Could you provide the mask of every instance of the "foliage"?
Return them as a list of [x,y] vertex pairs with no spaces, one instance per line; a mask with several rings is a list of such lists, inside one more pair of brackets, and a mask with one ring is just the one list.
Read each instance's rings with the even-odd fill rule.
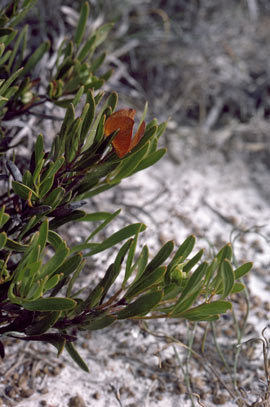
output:
[[[112,93],[104,100],[104,92],[98,90],[111,73],[96,77],[96,72],[104,60],[105,54],[96,56],[95,50],[105,39],[112,26],[108,23],[100,27],[87,39],[83,39],[89,11],[88,3],[83,3],[78,24],[73,40],[65,39],[58,50],[56,63],[47,87],[47,95],[40,95],[38,85],[41,79],[33,77],[39,62],[50,49],[49,42],[42,43],[33,53],[27,55],[27,25],[20,30],[15,29],[29,9],[34,5],[34,0],[15,0],[0,11],[0,127],[1,131],[0,148],[3,171],[0,175],[2,183],[0,221],[0,334],[23,340],[43,341],[54,345],[60,354],[65,347],[82,369],[89,370],[72,345],[76,338],[70,331],[101,329],[120,319],[167,318],[183,318],[194,321],[203,320],[212,321],[231,308],[231,303],[225,299],[231,294],[242,290],[244,286],[236,281],[251,269],[249,262],[234,270],[231,264],[232,250],[228,243],[209,263],[201,262],[202,250],[191,256],[195,241],[194,236],[188,237],[173,255],[174,244],[169,240],[151,260],[146,244],[139,253],[136,242],[146,226],[140,223],[128,225],[100,242],[97,236],[118,214],[105,212],[86,213],[80,209],[85,200],[116,186],[123,179],[154,164],[164,155],[165,149],[158,149],[158,140],[164,131],[167,123],[158,124],[156,119],[145,125],[146,108],[136,133],[132,139],[135,112],[132,108],[115,111],[117,104],[117,93]],[[65,117],[49,151],[45,151],[43,135],[38,135],[27,167],[21,172],[6,122],[45,102],[55,104],[65,110]],[[88,258],[116,246],[120,247],[103,277],[94,288],[84,287],[78,291],[76,283]],[[87,222],[96,226],[84,243],[70,246],[57,231],[59,227],[70,222]],[[14,149],[13,159],[9,155],[9,149]],[[0,355],[4,356],[3,344]]]

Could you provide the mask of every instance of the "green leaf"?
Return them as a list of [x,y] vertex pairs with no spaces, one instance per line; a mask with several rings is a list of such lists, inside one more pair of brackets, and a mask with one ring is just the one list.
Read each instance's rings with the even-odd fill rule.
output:
[[70,275],[72,273],[76,271],[76,270],[80,265],[83,259],[82,254],[78,253],[75,254],[66,260],[65,260],[63,264],[55,270],[55,274],[63,274],[64,277],[66,277]]
[[48,242],[52,245],[55,250],[59,249],[60,245],[61,246],[65,247],[66,245],[65,241],[62,238],[59,234],[54,231],[50,230],[48,232]]
[[3,233],[0,233],[0,250],[2,250],[5,246],[7,240],[7,236],[5,232],[1,232]]
[[145,272],[141,277],[141,278],[133,283],[130,287],[125,295],[125,299],[129,299],[132,297],[136,296],[142,292],[147,290],[162,282],[164,278],[164,276],[166,272],[166,268],[165,266],[161,266],[154,270],[149,274],[145,275]]
[[136,269],[137,269],[137,272],[134,282],[139,280],[139,279],[144,272],[145,269],[147,265],[148,260],[149,252],[147,245],[145,245],[142,250],[141,253],[135,263],[132,267],[132,271]]
[[82,120],[79,116],[73,123],[66,136],[65,141],[65,157],[67,162],[69,163],[75,158],[78,151],[80,137],[80,133],[82,125]]
[[50,222],[50,227],[51,229],[55,229],[69,222],[73,221],[77,221],[77,220],[82,218],[85,216],[85,212],[80,210],[75,210],[66,216],[59,216],[54,219],[51,221]]
[[253,265],[253,263],[249,262],[250,263],[246,263],[242,265],[235,270],[235,279],[238,279],[242,277],[249,272]]
[[224,313],[225,313],[230,309],[232,308],[232,304],[230,302],[224,301],[212,301],[214,302],[202,304],[187,311],[183,313],[182,314],[181,316],[187,319],[196,321],[201,320],[199,321],[208,320],[209,317],[218,315]]
[[52,177],[60,170],[63,165],[65,161],[65,159],[62,155],[61,157],[57,158],[55,162],[50,164],[50,166],[44,175],[44,180],[45,182],[46,178]]
[[113,178],[112,182],[120,182],[122,178],[128,177],[130,174],[134,173],[141,162],[147,154],[147,152],[149,148],[149,144],[147,143],[144,147],[135,153],[130,155],[129,154],[127,158],[124,158],[118,168],[119,168],[114,178]]
[[[86,242],[87,242],[92,239],[92,238],[109,224],[112,220],[118,216],[121,211],[122,210],[118,210],[112,214],[108,214],[105,219],[104,222],[95,229],[89,236],[86,240]],[[92,215],[94,214],[90,214],[90,216]]]
[[[96,212],[92,213],[86,214],[81,218],[76,221],[77,222],[96,222],[98,221],[110,219],[112,215],[110,212]],[[113,214],[113,215],[118,214],[120,213],[120,209]]]
[[41,298],[35,301],[22,301],[22,306],[26,309],[32,311],[60,311],[69,310],[75,307],[76,305],[76,301],[70,298],[50,297],[46,298]]
[[37,64],[42,58],[47,51],[48,53],[48,51],[50,47],[50,43],[51,42],[47,41],[43,43],[42,43],[30,57],[26,63],[22,71],[21,72],[21,76],[24,76],[28,74]]
[[79,329],[86,330],[96,330],[103,329],[108,326],[112,324],[117,319],[116,316],[110,315],[103,315],[103,316],[83,322]]
[[86,140],[85,144],[82,151],[86,151],[93,143],[95,139],[97,130],[100,120],[102,120],[106,110],[109,108],[113,111],[116,105],[118,100],[118,94],[114,92],[109,95],[109,96],[100,110],[97,116],[90,129],[90,132]]
[[197,288],[190,291],[189,295],[185,296],[185,298],[182,298],[181,302],[177,302],[175,306],[172,306],[159,310],[166,313],[169,317],[176,318],[191,307],[200,294],[202,289],[202,287],[201,286],[197,286]]
[[233,255],[232,248],[230,244],[227,244],[220,250],[216,257],[219,263],[221,263],[226,259],[231,260]]
[[90,57],[93,53],[96,47],[96,34],[95,34],[89,38],[83,46],[79,52],[77,58],[80,62],[83,62],[85,59]]
[[91,190],[91,191],[86,192],[76,196],[74,200],[80,200],[90,198],[103,192],[114,187],[119,184],[115,183],[117,184],[108,184],[102,185],[96,188]]
[[106,38],[109,32],[114,25],[114,23],[108,23],[99,27],[95,32],[96,37],[95,46],[98,47]]
[[58,274],[53,276],[45,283],[43,291],[44,293],[48,291],[53,289],[59,282],[60,278],[63,277],[62,275]]
[[81,357],[77,351],[72,343],[68,342],[67,342],[65,346],[65,347],[69,354],[78,366],[83,370],[88,373],[89,373],[89,370],[87,365]]
[[202,248],[198,253],[187,262],[183,267],[183,272],[187,273],[198,263],[202,256],[204,252],[204,251]]
[[40,185],[39,190],[39,194],[41,200],[51,189],[53,185],[54,181],[54,176],[49,176],[51,177],[47,177]]
[[10,218],[10,215],[9,215],[5,213],[4,214],[5,208],[5,206],[3,205],[0,210],[0,227],[1,229]]
[[28,245],[24,245],[15,241],[11,239],[7,238],[5,246],[6,249],[19,252],[25,252],[28,248],[29,247]]
[[178,249],[175,254],[168,266],[168,274],[172,268],[176,265],[185,260],[191,252],[192,251],[195,244],[195,237],[192,235],[186,239]]
[[[183,307],[186,307],[186,303],[184,300],[191,298],[193,299],[192,302],[194,302],[196,298],[199,294],[201,290],[203,281],[207,268],[208,264],[206,263],[202,263],[202,264],[197,267],[199,268],[197,268],[189,279],[180,297],[176,303],[171,314],[172,317],[184,311]],[[193,295],[195,295],[194,299],[193,296]]]
[[40,133],[35,144],[35,160],[36,166],[43,158],[45,153],[44,152],[44,146],[43,137]]
[[168,241],[159,251],[156,255],[147,266],[144,272],[144,276],[147,276],[145,275],[149,274],[163,263],[170,255],[174,247],[174,242],[172,241]]
[[38,196],[36,192],[27,186],[22,183],[16,181],[12,181],[12,187],[16,195],[17,195],[21,198],[28,201],[29,200],[37,200],[38,198]]
[[12,30],[8,35],[2,36],[1,41],[1,43],[4,43],[6,47],[12,42],[15,37],[17,33],[17,31],[16,30]]
[[80,15],[77,27],[74,38],[74,40],[77,46],[79,46],[81,42],[83,35],[85,31],[86,26],[89,13],[89,4],[86,2],[85,1],[82,5],[80,13]]
[[69,248],[60,246],[59,248],[54,255],[54,256],[49,259],[42,267],[40,274],[39,279],[44,279],[42,278],[48,277],[55,272],[56,269],[61,266],[67,256],[68,256],[69,252]]
[[11,68],[15,58],[17,57],[20,44],[24,39],[27,35],[28,29],[28,25],[25,25],[20,32],[18,37],[15,43],[12,48],[12,52],[9,59],[8,66],[9,71]]
[[5,69],[5,65],[4,65],[11,55],[12,51],[11,50],[7,50],[9,51],[6,51],[0,59],[0,66],[3,67],[3,71]]
[[241,283],[236,282],[233,287],[232,292],[231,290],[231,294],[241,292],[244,288],[245,290],[245,285]]
[[104,61],[106,57],[106,53],[103,53],[97,57],[92,63],[89,69],[90,69],[90,72],[95,73],[96,70],[101,66]]
[[43,201],[44,206],[45,205],[50,205],[53,209],[60,204],[63,198],[65,193],[65,189],[61,187],[57,187],[50,192],[48,196],[47,195]]
[[124,279],[122,283],[122,287],[123,289],[125,285],[131,275],[133,270],[132,265],[133,260],[135,255],[137,243],[138,239],[139,231],[138,232],[132,240],[132,242],[129,251],[126,263],[125,275]]
[[0,95],[8,96],[5,93],[10,86],[22,72],[23,70],[23,68],[20,68],[9,77],[0,88]]
[[83,142],[86,138],[94,118],[95,112],[95,102],[93,94],[91,91],[92,90],[88,90],[86,94],[86,104],[90,105],[85,116],[84,117],[81,130],[81,142]]
[[161,159],[165,154],[167,150],[168,149],[164,148],[162,149],[158,149],[160,150],[153,152],[155,153],[150,154],[140,162],[138,166],[135,169],[134,173],[141,171],[153,165]]
[[98,246],[94,249],[90,250],[90,252],[86,253],[85,256],[91,256],[100,252],[106,250],[120,242],[134,235],[138,232],[138,230],[142,231],[147,227],[141,223],[136,223],[128,226],[115,233],[103,242],[97,245]]
[[140,297],[132,303],[128,305],[123,309],[119,312],[117,314],[117,318],[120,319],[124,319],[131,318],[144,315],[151,311],[155,306],[159,304],[161,300],[163,295],[161,291],[156,291],[154,292],[148,293]]
[[226,258],[221,264],[221,271],[223,283],[223,289],[222,298],[226,298],[231,292],[233,288],[235,279],[234,272],[230,263]]
[[48,236],[48,220],[46,219],[42,224],[40,227],[39,232],[39,236],[37,244],[38,245],[40,246],[40,253],[42,253],[46,245]]
[[85,90],[84,86],[80,86],[75,96],[74,95],[74,99],[72,101],[73,106],[76,107],[78,103],[79,103],[84,92],[84,88]]

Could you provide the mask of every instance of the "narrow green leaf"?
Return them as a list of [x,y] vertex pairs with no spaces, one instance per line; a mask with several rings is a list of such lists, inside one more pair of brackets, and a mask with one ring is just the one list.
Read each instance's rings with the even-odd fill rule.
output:
[[138,230],[142,231],[147,227],[141,223],[136,223],[128,226],[115,233],[104,241],[104,242],[99,244],[96,248],[85,254],[86,257],[91,256],[107,249],[134,235],[138,232]]
[[47,195],[43,201],[44,206],[45,205],[50,205],[53,209],[60,204],[63,198],[65,193],[65,189],[61,187],[57,187],[50,192],[48,196]]
[[204,252],[204,251],[202,248],[198,253],[189,260],[183,267],[183,272],[187,273],[198,263],[202,256]]
[[187,319],[192,320],[204,320],[209,317],[225,313],[230,309],[232,308],[232,304],[226,301],[222,301],[218,300],[220,301],[214,301],[210,303],[206,303],[193,308],[183,313],[182,314],[181,316]]
[[89,38],[83,46],[79,52],[77,58],[80,62],[82,62],[87,58],[88,60],[90,56],[91,57],[96,47],[96,36],[95,34]]
[[6,249],[19,252],[25,252],[28,248],[29,247],[28,245],[24,245],[15,241],[11,239],[7,238],[5,246]]
[[160,291],[156,291],[154,292],[148,293],[140,297],[132,303],[128,305],[123,309],[119,312],[117,314],[117,318],[120,319],[124,319],[131,318],[144,315],[151,311],[155,306],[159,304],[162,298],[162,292]]
[[230,244],[227,244],[220,250],[216,257],[219,263],[221,263],[226,259],[231,260],[233,255],[232,248]]
[[85,1],[82,5],[80,13],[80,15],[77,27],[74,38],[74,40],[77,46],[79,46],[81,42],[83,35],[85,31],[86,26],[89,13],[89,4],[86,2]]
[[82,255],[81,253],[77,253],[75,254],[66,260],[65,260],[63,264],[55,270],[55,274],[63,274],[64,277],[66,277],[70,275],[72,273],[76,271],[76,270],[80,265],[83,259]]
[[89,331],[103,329],[108,326],[112,324],[117,319],[116,316],[110,315],[102,315],[104,316],[100,317],[87,321],[83,322],[79,329],[86,330],[91,330]]
[[67,342],[65,346],[65,347],[69,354],[78,366],[83,370],[88,373],[89,373],[89,369],[87,365],[77,351],[72,343],[68,342]]
[[35,160],[36,166],[43,158],[45,153],[44,152],[44,146],[43,137],[40,133],[35,144]]
[[56,252],[53,257],[52,257],[43,265],[39,278],[42,279],[53,274],[56,269],[61,266],[64,261],[68,255],[70,250],[66,247],[64,247],[64,248],[60,246],[60,247]]
[[122,287],[123,289],[125,285],[131,275],[133,270],[132,267],[132,263],[135,255],[137,243],[138,239],[139,231],[138,232],[132,240],[132,244],[131,244],[127,259],[126,264],[125,274],[124,279],[122,283]]
[[7,90],[16,79],[22,72],[24,68],[20,68],[9,77],[0,88],[0,95],[3,95],[7,97],[7,95],[5,93]]
[[146,155],[149,148],[149,144],[147,143],[144,147],[135,153],[130,155],[126,158],[123,159],[115,176],[112,180],[112,182],[120,182],[122,178],[126,178],[127,177],[133,173],[136,172],[138,167],[143,160]]
[[49,176],[51,177],[47,177],[40,185],[39,190],[39,194],[41,200],[51,189],[53,185],[54,181],[54,176]]
[[231,295],[232,293],[236,293],[240,292],[245,289],[245,285],[241,283],[236,282],[233,287],[232,292],[231,290]]
[[60,311],[69,310],[75,307],[76,305],[76,301],[70,298],[50,297],[46,298],[41,298],[35,301],[22,301],[22,306],[26,309],[32,311]]
[[[92,238],[109,224],[114,219],[118,216],[121,211],[121,209],[118,210],[112,214],[108,214],[105,219],[104,222],[95,229],[89,236],[86,240],[86,242],[89,242]],[[90,216],[92,215],[94,214],[90,214]]]
[[80,86],[75,96],[74,95],[74,99],[72,101],[73,106],[76,107],[79,102],[80,101],[85,89],[84,86]]
[[95,73],[96,70],[101,66],[104,61],[106,57],[106,53],[105,52],[103,53],[96,58],[92,63],[89,69],[90,69],[90,72]]
[[0,233],[0,250],[2,250],[5,246],[7,240],[7,236],[5,232],[1,232],[3,233]]
[[235,270],[235,279],[238,279],[242,277],[249,272],[253,265],[253,263],[249,262],[250,263],[246,263],[242,265]]
[[202,263],[194,272],[190,278],[189,278],[187,283],[180,297],[176,303],[176,304],[171,315],[172,317],[177,314],[184,311],[183,306],[183,304],[185,304],[184,300],[191,298],[192,298],[194,294],[195,296],[192,302],[194,302],[195,299],[199,294],[200,293],[203,281],[207,268],[207,263]]
[[159,251],[156,255],[147,266],[144,272],[145,277],[148,273],[149,274],[163,263],[170,255],[174,247],[174,242],[172,241],[168,241]]
[[138,166],[137,166],[132,174],[143,170],[153,165],[161,159],[165,154],[167,150],[168,149],[164,148],[162,149],[158,149],[160,150],[153,152],[155,153],[150,154],[140,162]]
[[163,280],[166,272],[166,268],[165,266],[161,266],[154,270],[149,274],[145,275],[145,272],[141,277],[141,278],[131,285],[124,297],[126,298],[124,299],[129,299],[140,294],[141,293],[153,287],[158,284],[160,284]]
[[95,102],[93,94],[91,91],[92,90],[88,90],[86,94],[86,104],[90,105],[89,106],[87,113],[84,117],[82,125],[81,134],[81,142],[83,142],[86,138],[90,129],[92,123],[94,118],[95,112]]
[[221,264],[221,271],[223,283],[223,289],[222,298],[226,298],[231,292],[233,288],[235,279],[234,272],[230,263],[226,258]]
[[40,253],[42,253],[46,245],[48,236],[48,219],[46,219],[42,224],[40,227],[39,232],[39,237],[37,243],[40,247]]
[[114,23],[108,23],[99,27],[95,32],[96,37],[95,46],[98,47],[106,38],[109,32],[114,25]]
[[48,51],[50,47],[50,43],[51,42],[47,41],[43,43],[42,43],[30,57],[26,63],[22,71],[21,72],[21,76],[24,76],[30,72],[42,58],[47,51],[48,53]]
[[137,273],[133,283],[134,283],[136,280],[137,282],[144,272],[145,269],[147,265],[148,260],[149,252],[147,245],[145,245],[142,250],[141,253],[135,263],[132,267],[132,271],[136,269],[137,269]]
[[85,216],[85,212],[80,210],[75,210],[66,216],[59,216],[54,219],[51,221],[50,222],[50,229],[55,229],[67,223],[72,221],[76,221],[79,219],[84,217]]
[[12,187],[16,195],[25,200],[34,200],[38,199],[38,196],[36,192],[27,186],[21,183],[16,181],[12,181]]
[[160,311],[167,313],[169,317],[175,318],[182,314],[182,313],[190,308],[198,297],[200,295],[202,287],[201,286],[197,286],[197,288],[190,291],[189,295],[188,295],[183,298],[182,298],[181,302],[177,302],[175,306],[168,307]]
[[176,252],[168,266],[168,272],[176,265],[179,263],[184,261],[189,255],[193,249],[193,248],[195,244],[195,237],[192,235],[191,235],[182,243]]
[[9,215],[5,213],[4,212],[5,208],[4,204],[1,208],[0,213],[0,228],[2,228],[10,218],[10,215]]
[[25,25],[20,32],[18,37],[14,45],[13,46],[12,52],[9,59],[8,65],[8,69],[10,70],[14,61],[14,60],[18,54],[18,51],[20,44],[23,40],[26,35],[27,37],[28,25]]

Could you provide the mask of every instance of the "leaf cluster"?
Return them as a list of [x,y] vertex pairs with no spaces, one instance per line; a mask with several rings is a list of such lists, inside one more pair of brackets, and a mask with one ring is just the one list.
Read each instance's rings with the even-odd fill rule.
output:
[[[120,159],[115,152],[111,141],[117,136],[118,128],[108,136],[103,133],[107,118],[116,110],[118,98],[115,92],[108,95],[99,90],[110,73],[97,78],[96,73],[106,55],[94,56],[96,49],[105,39],[112,24],[106,24],[98,28],[88,39],[83,40],[89,12],[88,2],[83,3],[77,28],[73,40],[65,39],[58,50],[56,64],[46,88],[46,96],[39,95],[37,84],[40,80],[32,76],[38,63],[49,50],[50,44],[46,42],[40,45],[31,55],[27,55],[27,25],[21,31],[14,28],[34,4],[34,0],[14,1],[0,11],[0,116],[1,138],[0,142],[2,171],[0,180],[3,186],[0,199],[0,334],[25,340],[45,341],[55,346],[60,354],[64,347],[84,370],[88,369],[72,344],[76,338],[69,330],[94,330],[101,329],[120,319],[169,318],[182,318],[194,321],[202,320],[212,321],[231,308],[231,303],[225,299],[232,293],[241,291],[244,287],[238,280],[250,270],[251,263],[245,264],[235,270],[231,265],[232,249],[228,244],[209,262],[202,262],[203,251],[192,254],[195,242],[194,236],[188,237],[174,253],[174,242],[168,241],[151,260],[147,244],[139,251],[137,247],[139,236],[145,228],[145,224],[137,223],[126,226],[100,242],[99,233],[120,213],[99,212],[87,213],[81,209],[87,199],[116,186],[123,179],[156,163],[165,154],[165,149],[158,149],[158,141],[165,129],[166,123],[158,124],[156,118],[147,124],[144,135],[135,147]],[[4,122],[33,109],[36,103],[46,103],[56,104],[66,111],[59,133],[55,137],[49,151],[45,150],[43,134],[38,135],[28,164],[21,170],[15,152],[11,161],[6,153],[13,145]],[[114,247],[116,255],[96,286],[78,288],[77,281],[88,257],[96,255]],[[70,245],[62,238],[59,227],[70,222],[86,222],[91,224],[92,230],[85,243]],[[141,123],[147,113],[145,108]],[[4,357],[4,347],[0,353]]]

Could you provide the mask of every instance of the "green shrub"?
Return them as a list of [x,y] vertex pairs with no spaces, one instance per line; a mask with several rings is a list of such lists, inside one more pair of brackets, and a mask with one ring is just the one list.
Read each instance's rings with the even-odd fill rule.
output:
[[[228,243],[209,263],[201,261],[203,251],[191,255],[195,242],[194,236],[189,236],[173,254],[173,241],[168,242],[149,260],[147,244],[139,252],[136,248],[139,236],[146,227],[140,223],[128,225],[100,242],[96,235],[119,214],[104,212],[86,213],[80,209],[85,200],[116,186],[123,179],[156,163],[165,154],[165,149],[158,149],[158,140],[164,131],[167,123],[158,124],[155,119],[145,125],[146,108],[136,133],[132,139],[135,109],[117,110],[117,93],[112,93],[104,100],[104,93],[99,90],[110,75],[110,71],[98,77],[96,73],[104,60],[105,54],[96,55],[96,49],[105,39],[112,25],[106,24],[98,28],[89,38],[83,39],[89,11],[88,2],[82,5],[79,21],[73,40],[65,39],[58,50],[56,64],[48,84],[43,84],[47,90],[46,96],[38,93],[39,80],[32,75],[40,60],[50,49],[50,42],[44,42],[31,54],[27,48],[27,25],[19,30],[15,29],[36,0],[14,0],[0,11],[0,126],[1,176],[0,248],[0,335],[25,340],[43,341],[54,345],[60,354],[64,347],[83,369],[87,367],[72,345],[76,338],[70,331],[101,329],[120,319],[165,318],[182,318],[194,321],[203,320],[212,321],[231,308],[231,303],[225,299],[232,293],[240,291],[245,287],[236,281],[251,269],[249,262],[234,270],[231,264],[232,250]],[[15,145],[12,140],[10,128],[6,123],[43,103],[50,103],[62,108],[66,112],[59,132],[55,137],[49,151],[45,151],[43,136],[38,135],[25,170],[21,173]],[[77,292],[75,283],[88,258],[120,244],[122,245],[98,284],[93,288],[85,287]],[[87,222],[97,225],[84,243],[70,246],[57,231],[59,227],[70,222]],[[123,279],[116,289],[110,290],[122,271]],[[3,343],[0,349],[4,358]]]

